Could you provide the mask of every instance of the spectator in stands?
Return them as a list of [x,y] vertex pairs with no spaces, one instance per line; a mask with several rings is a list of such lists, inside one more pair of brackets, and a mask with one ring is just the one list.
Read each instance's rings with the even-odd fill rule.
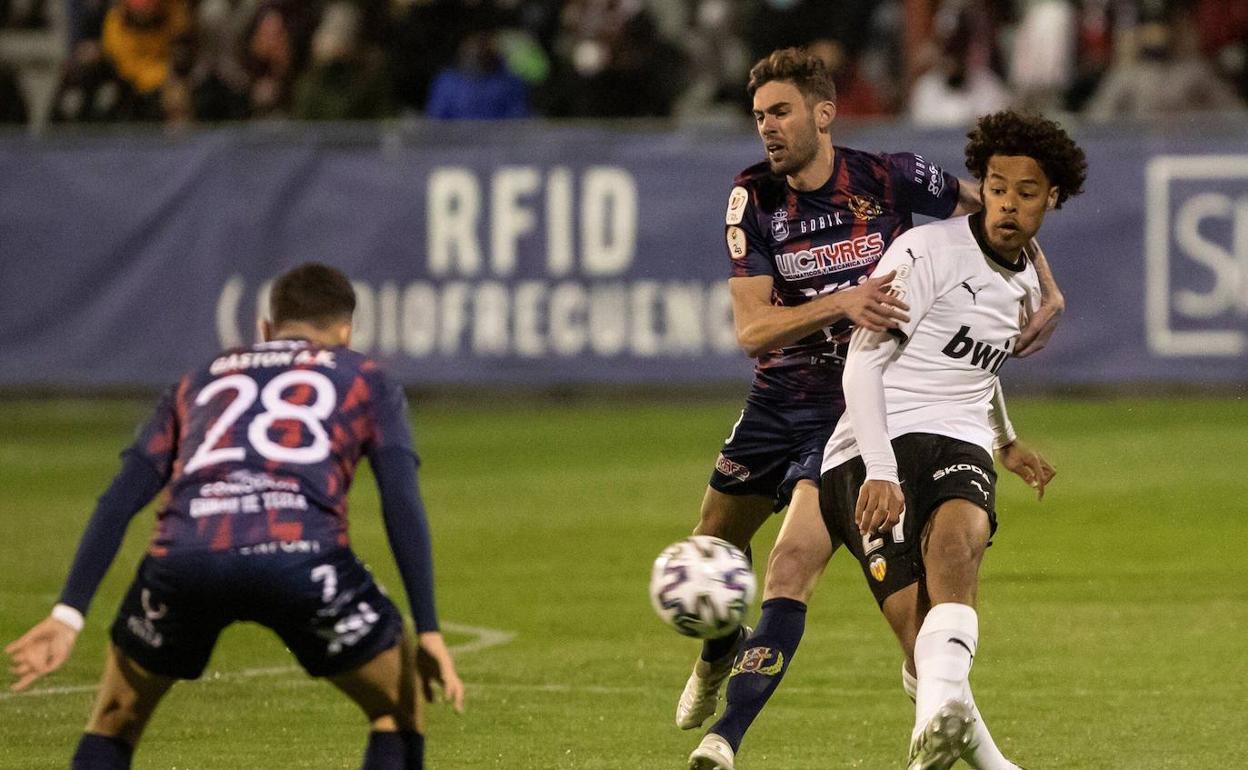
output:
[[470,119],[485,120],[526,117],[529,113],[527,87],[524,81],[506,70],[497,50],[495,36],[492,32],[471,33],[461,44],[456,66],[444,70],[437,75],[432,84],[426,112],[429,117],[440,119]]
[[810,52],[822,59],[833,76],[836,87],[836,97],[837,117],[860,117],[884,115],[887,111],[885,104],[870,82],[861,77],[856,62],[850,59],[844,46],[836,40],[826,38],[812,41],[807,47]]
[[289,3],[265,2],[257,11],[250,29],[247,33],[244,59],[245,67],[251,78],[249,90],[249,112],[252,117],[284,117],[289,115],[293,98],[293,85],[302,63],[299,19],[295,17],[296,9]]
[[195,58],[189,77],[195,120],[215,122],[244,119],[248,114],[250,77],[240,54],[249,24],[255,12],[253,0],[200,0],[195,12]]
[[1092,119],[1105,120],[1122,117],[1143,118],[1183,112],[1232,109],[1243,106],[1231,87],[1219,79],[1213,67],[1198,54],[1195,31],[1184,15],[1171,22],[1151,21],[1142,24],[1137,28],[1134,55],[1123,57],[1110,71],[1088,104],[1087,113]]
[[747,80],[750,63],[749,52],[737,32],[741,25],[740,4],[724,0],[698,0],[685,41],[690,60],[690,83],[681,97],[677,109],[679,114],[694,114],[718,111],[734,117],[740,113],[742,104],[743,83]]
[[1021,17],[1014,35],[1012,53],[1010,57],[1009,83],[1017,98],[1017,105],[1034,111],[1049,112],[1060,107],[1074,79],[1076,28],[1076,12],[1070,0],[1023,0]]
[[25,124],[29,118],[27,104],[15,69],[0,59],[0,124]]
[[164,116],[162,91],[168,83],[171,88],[181,87],[174,79],[175,60],[185,54],[191,28],[190,13],[186,0],[121,0],[107,12],[104,20],[101,41],[103,54],[108,58],[120,79],[133,95],[128,117],[136,119],[158,119]]
[[326,8],[312,40],[311,65],[296,83],[294,115],[302,119],[335,120],[364,120],[384,117],[391,114],[390,83],[383,56],[379,50],[363,44],[361,37],[361,15],[356,7],[346,2],[335,2]]
[[936,18],[936,39],[930,52],[933,62],[914,84],[911,92],[908,113],[913,122],[927,126],[964,126],[974,122],[978,116],[999,111],[1010,106],[1012,96],[1002,81],[988,65],[992,54],[985,47],[983,30],[984,22],[970,3],[946,3]]
[[1200,38],[1201,51],[1237,90],[1241,100],[1248,100],[1248,2],[1236,2],[1228,3],[1223,0],[1198,0],[1195,10],[1194,19]]

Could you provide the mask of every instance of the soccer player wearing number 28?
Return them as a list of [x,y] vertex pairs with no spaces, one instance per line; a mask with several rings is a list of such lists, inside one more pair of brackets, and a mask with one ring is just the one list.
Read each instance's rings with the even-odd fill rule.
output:
[[[311,676],[324,677],[360,706],[371,725],[363,766],[367,770],[410,770],[423,767],[423,725],[415,686],[418,673],[428,697],[435,682],[461,711],[464,689],[437,624],[428,525],[420,497],[403,393],[366,357],[348,349],[355,298],[351,284],[339,270],[307,263],[279,277],[271,291],[271,321],[263,322],[264,343],[227,352],[183,377],[166,395],[134,444],[123,453],[123,466],[91,516],[58,604],[49,616],[8,647],[18,691],[63,665],[71,652],[94,593],[117,552],[130,519],[159,493],[157,523],[148,551],[113,623],[105,668],[95,705],[70,767],[82,770],[129,768],[134,749],[157,704],[177,679],[196,679],[203,673],[220,631],[235,621],[254,621],[274,630]],[[368,457],[379,487],[387,533],[411,606],[418,636],[415,648],[405,637],[401,615],[348,546],[347,493],[361,456]]]

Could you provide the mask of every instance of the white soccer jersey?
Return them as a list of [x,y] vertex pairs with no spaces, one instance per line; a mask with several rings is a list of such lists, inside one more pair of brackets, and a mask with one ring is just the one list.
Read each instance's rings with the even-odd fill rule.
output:
[[[894,333],[901,341],[882,373],[889,439],[909,433],[930,433],[948,436],[979,445],[991,455],[994,435],[989,417],[999,369],[1011,355],[1025,322],[1040,304],[1039,282],[1033,265],[1024,256],[1018,265],[1010,265],[994,253],[972,224],[973,217],[981,223],[980,214],[927,224],[910,230],[896,239],[878,264],[873,276],[898,271],[892,287],[909,306],[910,320]],[[823,472],[860,455],[848,411],[839,421],[824,451]],[[846,397],[852,404],[855,394],[847,388]]]

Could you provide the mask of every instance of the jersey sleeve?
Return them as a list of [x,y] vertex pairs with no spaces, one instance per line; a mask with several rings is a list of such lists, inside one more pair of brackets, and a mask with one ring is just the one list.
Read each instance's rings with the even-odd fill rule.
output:
[[372,393],[373,429],[366,451],[371,454],[387,449],[399,449],[415,454],[407,417],[408,410],[406,397],[401,387],[389,377],[379,370],[374,369],[369,380]]
[[884,156],[892,179],[898,208],[941,219],[948,218],[957,207],[960,183],[956,177],[946,172],[939,166],[913,153],[895,153]]
[[[873,277],[896,271],[896,275],[890,285],[890,293],[907,304],[909,320],[889,332],[903,341],[907,341],[939,296],[946,292],[949,276],[956,273],[950,267],[948,258],[933,258],[931,245],[922,236],[923,228],[916,228],[905,233],[893,242],[873,271]],[[939,275],[936,268],[941,267]]]
[[167,481],[172,474],[174,462],[177,456],[179,431],[179,418],[178,401],[186,383],[181,383],[169,389],[163,394],[149,420],[140,427],[134,442],[124,453],[136,457],[147,463],[163,481]]
[[731,277],[749,277],[763,275],[774,277],[774,268],[766,250],[763,234],[759,231],[752,194],[746,186],[736,185],[730,194],[725,217],[726,246],[731,263]]

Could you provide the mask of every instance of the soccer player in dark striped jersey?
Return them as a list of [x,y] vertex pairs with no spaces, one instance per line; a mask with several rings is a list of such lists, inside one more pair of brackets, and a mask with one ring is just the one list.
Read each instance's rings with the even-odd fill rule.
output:
[[[768,516],[786,507],[817,516],[819,467],[823,448],[845,406],[841,381],[849,337],[854,327],[883,332],[908,320],[906,304],[886,291],[892,274],[870,277],[873,268],[896,237],[913,226],[914,214],[943,218],[970,213],[980,207],[978,186],[961,181],[915,153],[874,154],[832,144],[831,127],[836,112],[834,83],[821,60],[798,49],[782,49],[759,61],[751,70],[749,86],[754,117],[767,159],[739,174],[730,194],[725,219],[727,248],[733,269],[729,280],[737,338],[745,351],[759,360],[745,406],[720,453],[704,496],[695,533],[721,537],[744,549]],[[715,710],[719,691],[748,628],[705,644],[677,705],[676,723],[684,730],[700,726]],[[1043,291],[1043,303],[1024,332],[1014,355],[1029,355],[1047,344],[1064,304],[1042,254],[1033,242],[1031,248]]]
[[[403,392],[369,358],[348,348],[356,295],[341,271],[307,263],[279,277],[271,291],[271,321],[264,322],[265,343],[225,352],[182,378],[165,396],[133,445],[123,453],[123,465],[90,519],[59,600],[48,617],[8,647],[19,691],[62,665],[71,652],[94,593],[117,552],[131,518],[159,493],[156,525],[147,554],[113,624],[105,670],[93,712],[73,758],[72,768],[128,768],[140,735],[162,697],[178,679],[196,679],[203,673],[221,630],[235,621],[255,621],[275,631],[309,674],[326,678],[360,706],[372,725],[363,766],[367,770],[409,770],[422,767],[424,742],[415,687],[418,673],[428,696],[436,682],[460,711],[464,689],[438,626],[427,520],[417,486],[418,461],[411,442]],[[402,616],[349,547],[346,497],[361,457],[368,457],[379,487],[386,532],[406,590],[417,633],[415,647],[404,633]]]

